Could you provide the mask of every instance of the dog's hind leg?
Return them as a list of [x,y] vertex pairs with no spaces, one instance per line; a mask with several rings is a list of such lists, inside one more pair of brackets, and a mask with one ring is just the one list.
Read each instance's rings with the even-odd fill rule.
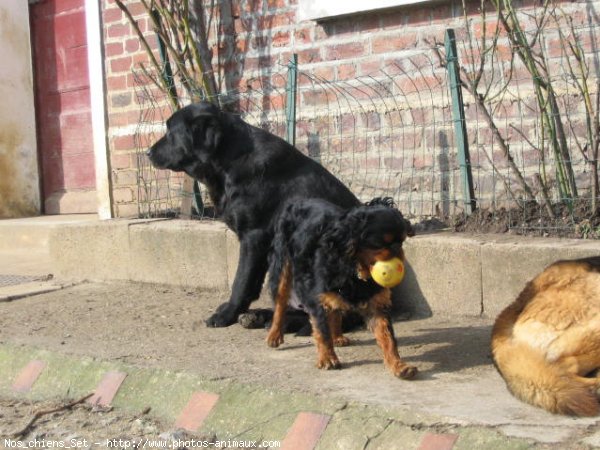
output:
[[415,367],[407,364],[400,358],[394,333],[389,314],[391,306],[391,293],[389,289],[385,289],[382,293],[375,296],[370,300],[368,313],[370,317],[368,321],[370,328],[374,334],[375,338],[383,353],[384,364],[395,376],[404,379],[413,379],[419,370]]
[[236,322],[239,315],[248,310],[250,304],[259,297],[266,274],[268,265],[267,258],[270,245],[270,235],[262,230],[255,230],[245,234],[240,242],[240,257],[229,301],[220,305],[212,316],[205,323],[210,327],[226,327]]
[[326,313],[322,308],[318,313],[309,315],[313,330],[313,336],[317,349],[318,356],[316,366],[320,369],[341,369],[341,364],[334,350],[333,343],[331,336]]
[[278,286],[274,299],[275,304],[272,322],[266,341],[269,346],[275,348],[282,344],[284,341],[284,327],[285,317],[291,290],[292,281],[290,265],[287,261],[284,265],[280,275]]

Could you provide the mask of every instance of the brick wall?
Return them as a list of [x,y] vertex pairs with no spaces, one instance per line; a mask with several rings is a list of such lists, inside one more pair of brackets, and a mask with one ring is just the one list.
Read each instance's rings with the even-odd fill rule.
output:
[[[434,42],[443,42],[445,28],[456,28],[460,55],[467,68],[470,49],[464,45],[466,41],[463,12],[459,2],[434,2],[318,22],[296,20],[298,0],[245,0],[237,2],[218,1],[211,31],[213,62],[221,92],[233,93],[239,109],[246,112],[248,121],[260,124],[281,135],[285,128],[284,117],[286,65],[293,53],[297,53],[299,66],[297,146],[319,160],[365,199],[375,195],[393,195],[404,210],[415,216],[447,215],[463,209],[446,74],[431,48]],[[104,11],[109,131],[115,209],[118,216],[137,215],[138,189],[138,159],[135,150],[147,146],[160,134],[160,126],[153,125],[169,114],[162,107],[158,113],[140,120],[149,103],[138,100],[132,68],[148,59],[128,23],[112,0],[104,0]],[[512,177],[488,127],[469,96],[465,95],[470,142],[478,197],[489,204],[502,202],[509,197],[504,187],[512,183]],[[536,138],[533,105],[524,104],[532,93],[527,77],[516,75],[508,94],[498,99],[495,113],[502,132],[512,138],[516,161],[527,177],[539,172],[539,155],[510,127],[518,122],[524,136],[533,142]],[[579,27],[590,27],[594,9],[600,2],[564,3]],[[510,55],[505,37],[500,36],[497,66],[487,74],[505,77]],[[561,52],[556,43],[558,32],[549,34],[545,50],[555,59],[559,73]],[[142,7],[131,0],[132,10],[145,34],[153,36]],[[467,13],[472,22],[473,37],[478,38],[483,30],[476,2]],[[597,41],[593,27],[584,35],[586,48],[593,49]],[[496,24],[489,16],[486,27],[488,34]],[[524,2],[523,9],[531,8],[534,3]],[[500,172],[491,170],[492,160]],[[514,191],[520,196],[518,186],[512,184]],[[140,133],[140,121],[146,125]]]

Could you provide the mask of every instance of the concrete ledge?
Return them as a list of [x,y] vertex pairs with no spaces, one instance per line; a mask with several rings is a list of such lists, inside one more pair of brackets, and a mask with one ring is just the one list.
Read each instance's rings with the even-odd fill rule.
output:
[[25,218],[11,219],[4,219],[0,220],[0,251],[7,251],[19,249],[24,249],[39,250],[48,246],[49,233],[52,228],[59,227],[72,223],[92,222],[97,221],[97,214],[70,214],[72,215],[41,216]]
[[[50,235],[50,249],[57,275],[65,278],[103,281],[115,279],[172,284],[210,289],[227,290],[232,283],[237,266],[239,246],[236,236],[221,223],[171,220],[113,220],[69,225],[52,228]],[[494,316],[516,297],[526,282],[550,263],[558,260],[600,255],[600,242],[594,241],[518,237],[497,235],[475,236],[451,233],[420,235],[406,242],[407,270],[405,280],[396,291],[396,300],[412,312],[421,315],[441,314],[474,316],[479,315]]]
[[[228,261],[228,255],[232,253],[227,243],[228,235],[226,226],[220,223],[212,223],[174,220],[115,220],[72,225],[51,229],[49,242],[50,254],[55,263],[55,271],[58,276],[71,279],[100,281],[113,280],[127,280],[171,284],[221,290],[228,290],[230,279],[230,267],[238,265]],[[231,232],[229,237],[236,239]]]

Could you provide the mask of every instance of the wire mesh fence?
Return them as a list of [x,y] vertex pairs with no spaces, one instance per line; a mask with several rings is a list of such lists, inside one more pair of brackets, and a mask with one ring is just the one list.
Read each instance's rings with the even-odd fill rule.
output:
[[[600,67],[595,24],[572,24],[568,27],[534,27],[525,34],[544,57],[545,73],[533,73],[515,49],[506,51],[510,38],[498,35],[493,39],[496,52],[487,52],[484,42],[473,46],[474,23],[457,33],[465,104],[464,108],[477,212],[467,218],[453,125],[453,116],[445,58],[435,45],[401,61],[390,61],[369,75],[341,81],[327,79],[299,70],[297,86],[296,146],[336,175],[363,201],[378,196],[391,196],[405,215],[416,222],[436,219],[450,227],[475,231],[508,231],[588,237],[597,237],[600,233],[595,194],[597,179],[599,76]],[[138,72],[136,79],[137,93],[142,112],[136,136],[139,172],[138,204],[140,216],[176,215],[183,195],[195,196],[196,217],[215,217],[208,199],[193,192],[183,192],[181,175],[152,169],[144,152],[164,131],[164,121],[172,112],[163,99]],[[287,129],[285,107],[287,70],[282,68],[268,76],[249,80],[244,91],[230,92],[219,100],[227,109],[236,111],[248,122],[284,138]]]

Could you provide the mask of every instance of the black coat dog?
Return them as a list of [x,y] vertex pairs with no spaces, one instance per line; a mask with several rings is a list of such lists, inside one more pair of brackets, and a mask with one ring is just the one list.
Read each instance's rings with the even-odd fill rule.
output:
[[390,289],[382,287],[375,283],[370,276],[370,267],[378,261],[384,261],[394,257],[404,260],[402,245],[407,236],[415,235],[411,226],[397,209],[392,209],[390,199],[375,199],[367,205],[345,209],[319,199],[300,199],[288,203],[278,221],[269,265],[270,277],[270,289],[275,305],[272,324],[267,339],[268,346],[277,347],[283,342],[283,329],[287,307],[291,303],[294,307],[303,309],[309,314],[318,355],[317,368],[336,369],[341,366],[333,347],[346,345],[350,342],[342,335],[341,328],[342,313],[349,311],[357,312],[365,318],[383,352],[384,363],[395,376],[405,379],[412,379],[417,372],[416,368],[403,362],[399,356],[390,317],[390,311],[392,306]]
[[174,113],[167,121],[167,134],[149,149],[148,156],[155,167],[177,171],[183,171],[205,185],[218,214],[237,235],[240,242],[240,257],[230,299],[227,303],[223,303],[206,322],[208,326],[217,327],[228,326],[236,321],[240,313],[247,311],[251,302],[258,298],[267,270],[267,257],[273,236],[274,226],[283,203],[292,196],[302,198],[323,198],[346,209],[358,205],[359,201],[344,185],[323,167],[280,138],[241,120],[239,116],[225,112],[209,102],[200,102],[186,107]]

